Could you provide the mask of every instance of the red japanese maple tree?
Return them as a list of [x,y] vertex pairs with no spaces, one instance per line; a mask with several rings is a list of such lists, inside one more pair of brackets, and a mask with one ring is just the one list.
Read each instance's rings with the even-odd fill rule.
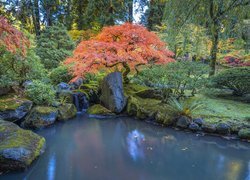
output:
[[74,51],[74,55],[70,58],[66,59],[65,64],[72,64],[71,69],[73,74],[76,78],[80,77],[84,77],[85,73],[92,73],[104,67],[112,67],[121,63],[125,69],[123,75],[125,83],[129,82],[127,76],[131,68],[136,70],[139,65],[146,65],[151,63],[158,64],[164,64],[175,61],[173,60],[174,53],[167,49],[165,43],[160,40],[155,33],[149,31],[144,27],[140,25],[128,23],[124,23],[126,24],[113,26],[103,28],[103,29],[97,37],[93,39],[81,42]]
[[8,23],[8,22],[5,17],[0,16],[0,47],[2,46],[6,48],[6,50],[11,52],[14,53],[15,53],[20,50],[21,54],[24,55],[25,55],[27,47],[29,47],[30,43],[28,39],[24,36],[24,34]]

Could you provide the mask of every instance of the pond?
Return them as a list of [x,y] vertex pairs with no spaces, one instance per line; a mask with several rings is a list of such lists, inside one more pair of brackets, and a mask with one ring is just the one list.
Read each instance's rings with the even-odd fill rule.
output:
[[112,119],[90,119],[85,115],[78,115],[78,117],[64,123],[58,123],[54,126],[36,132],[45,137],[47,142],[47,147],[46,151],[27,171],[0,176],[0,179],[17,180],[21,179],[48,180],[58,179],[59,180],[70,179],[107,180],[150,180],[183,179],[188,180],[201,179],[205,180],[226,179],[230,179],[234,180],[239,179],[246,180],[250,180],[250,144],[238,141],[229,141],[221,138],[208,136],[202,137],[192,133],[180,132],[168,128],[160,127],[127,117]]

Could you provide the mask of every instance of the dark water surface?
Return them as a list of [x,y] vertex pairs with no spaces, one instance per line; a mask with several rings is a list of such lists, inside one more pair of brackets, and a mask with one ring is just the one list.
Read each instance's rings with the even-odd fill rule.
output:
[[54,126],[47,129],[41,130],[38,133],[46,138],[47,144],[46,152],[25,172],[5,175],[0,177],[0,179],[9,179],[17,180],[21,179],[44,180],[65,180],[70,179],[93,180],[166,180],[170,179],[181,180],[223,180],[250,180],[250,144],[237,141],[229,141],[214,137],[200,137],[191,133],[179,132],[128,118],[102,120],[92,119],[79,115],[79,117],[65,123],[58,123]]

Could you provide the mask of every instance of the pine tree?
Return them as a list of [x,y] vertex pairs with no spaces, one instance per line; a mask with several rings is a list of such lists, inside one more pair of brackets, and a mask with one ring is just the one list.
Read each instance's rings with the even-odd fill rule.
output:
[[66,29],[63,25],[59,24],[56,26],[52,26],[44,30],[38,38],[37,47],[37,54],[41,59],[46,68],[51,69],[57,67],[60,62],[62,61],[67,57],[71,55],[72,51],[74,48],[74,43],[70,36],[68,34]]

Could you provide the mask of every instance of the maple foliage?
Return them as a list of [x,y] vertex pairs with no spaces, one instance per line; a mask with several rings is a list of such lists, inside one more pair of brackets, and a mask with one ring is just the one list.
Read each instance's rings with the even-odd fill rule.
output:
[[0,17],[0,47],[2,46],[6,48],[6,50],[12,53],[16,53],[19,49],[22,55],[25,55],[26,53],[26,49],[30,46],[30,42],[29,41],[24,35],[24,34],[8,23],[7,19],[1,16]]
[[111,67],[118,64],[122,64],[127,71],[127,73],[130,72],[130,68],[135,69],[139,65],[146,65],[151,63],[158,64],[164,64],[175,61],[173,60],[174,53],[167,49],[166,48],[166,44],[160,40],[156,34],[152,32],[150,32],[144,27],[140,25],[128,23],[124,23],[126,24],[106,27],[93,39],[81,42],[76,48],[72,57],[66,59],[65,64],[72,64],[71,69],[73,74],[76,78],[80,77],[84,77],[85,73],[93,73],[104,67]]

